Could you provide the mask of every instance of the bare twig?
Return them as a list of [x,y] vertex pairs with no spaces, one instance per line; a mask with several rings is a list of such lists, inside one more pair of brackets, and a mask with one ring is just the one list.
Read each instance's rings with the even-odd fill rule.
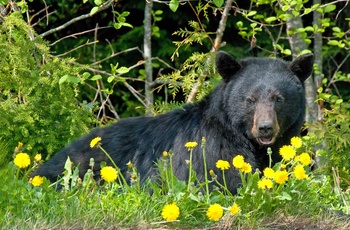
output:
[[121,54],[127,53],[133,51],[137,50],[137,52],[138,50],[141,54],[142,52],[139,47],[135,47],[131,48],[115,53],[114,52],[112,49],[112,54],[109,56],[105,58],[98,61],[96,61],[90,65],[96,65],[101,63],[105,61]]
[[[88,13],[89,14],[85,14],[72,19],[69,21],[58,27],[54,28],[39,35],[39,36],[44,37],[61,30],[76,22],[84,19],[89,18],[93,16],[92,14]],[[100,6],[95,14],[104,10],[110,7],[114,0],[109,0]]]
[[[59,39],[54,42],[48,45],[51,46],[55,45],[63,40],[71,37],[75,38],[80,35],[96,31],[96,28],[88,30],[87,30],[80,32],[68,35]],[[110,26],[104,26],[106,27],[101,27],[97,28],[100,30],[103,29],[107,29],[112,27]]]
[[97,41],[93,41],[91,42],[87,41],[86,43],[72,49],[64,53],[57,55],[55,56],[58,57],[64,56],[66,55],[85,46],[91,45],[97,43]]

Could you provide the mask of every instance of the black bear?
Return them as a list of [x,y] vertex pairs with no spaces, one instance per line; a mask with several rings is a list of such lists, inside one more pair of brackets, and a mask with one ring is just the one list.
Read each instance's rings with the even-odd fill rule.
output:
[[[108,166],[111,162],[99,148],[90,148],[90,141],[96,137],[102,137],[101,146],[108,152],[123,174],[127,172],[127,162],[132,162],[140,174],[141,184],[146,178],[155,176],[157,170],[154,165],[158,158],[162,156],[162,152],[172,150],[174,154],[173,159],[173,167],[175,175],[180,179],[187,180],[189,170],[186,162],[189,158],[189,153],[184,144],[190,141],[201,143],[202,136],[206,138],[206,154],[208,169],[219,170],[214,166],[219,159],[231,162],[233,157],[239,154],[244,156],[246,162],[250,163],[254,169],[264,167],[268,164],[267,147],[273,147],[273,161],[280,161],[278,150],[282,145],[289,144],[292,137],[299,135],[304,120],[305,110],[305,95],[303,83],[312,72],[313,64],[313,54],[307,54],[299,57],[291,62],[268,58],[249,58],[238,61],[224,51],[218,51],[216,58],[217,71],[222,77],[222,81],[213,92],[197,103],[189,104],[180,109],[152,117],[143,117],[123,119],[114,124],[104,128],[95,129],[90,133],[73,142],[54,156],[35,171],[31,176],[40,175],[54,181],[62,174],[68,155],[75,164],[80,164],[81,178],[89,167],[90,158],[94,158],[95,162],[94,173],[99,178],[99,166],[101,161],[106,161]],[[193,170],[195,170],[199,180],[204,180],[204,171],[201,147],[193,148]],[[226,174],[226,182],[230,192],[235,193],[240,184],[239,173],[232,166]],[[221,175],[220,171],[216,171],[216,175]]]

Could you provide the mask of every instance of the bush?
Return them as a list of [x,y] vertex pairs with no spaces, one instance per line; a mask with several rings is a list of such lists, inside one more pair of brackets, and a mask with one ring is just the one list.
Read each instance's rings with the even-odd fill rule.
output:
[[74,66],[71,59],[59,59],[51,56],[46,44],[24,21],[19,14],[13,13],[4,20],[0,26],[0,49],[2,53],[0,57],[0,122],[3,128],[0,132],[0,147],[1,151],[0,162],[5,163],[11,158],[13,148],[20,142],[25,142],[26,150],[34,154],[38,152],[48,156],[61,148],[73,139],[87,132],[92,121],[92,105],[79,103],[76,98],[78,91],[73,83],[67,83],[59,84],[59,80],[64,76],[72,76],[79,80],[82,68]]
[[[339,177],[342,187],[346,188],[350,186],[350,157],[349,153],[350,143],[350,128],[349,124],[350,116],[350,103],[343,101],[335,96],[330,96],[327,100],[331,105],[329,109],[325,109],[324,112],[323,122],[315,124],[312,128],[313,132],[309,134],[310,138],[310,143],[315,143],[319,149],[317,152],[319,167],[323,173],[337,177]],[[321,94],[321,97],[325,97],[327,94]]]

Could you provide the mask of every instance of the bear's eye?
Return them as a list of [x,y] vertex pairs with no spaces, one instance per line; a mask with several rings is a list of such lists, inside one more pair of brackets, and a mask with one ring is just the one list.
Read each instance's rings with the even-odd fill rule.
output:
[[246,100],[247,104],[250,105],[254,104],[255,102],[255,98],[251,97],[247,97]]
[[278,102],[283,102],[284,100],[284,99],[281,95],[277,95],[275,99],[277,103]]

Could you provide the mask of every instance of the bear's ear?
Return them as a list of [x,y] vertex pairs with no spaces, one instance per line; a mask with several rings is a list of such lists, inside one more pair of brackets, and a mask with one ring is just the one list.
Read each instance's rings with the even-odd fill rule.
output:
[[229,81],[232,76],[239,70],[242,68],[241,64],[235,60],[232,56],[227,53],[223,51],[219,51],[216,56],[216,66],[219,73],[222,77],[225,82]]
[[304,82],[311,74],[313,69],[314,57],[312,53],[308,53],[297,58],[293,61],[290,64],[290,70],[294,72],[299,78],[302,81],[300,82]]

